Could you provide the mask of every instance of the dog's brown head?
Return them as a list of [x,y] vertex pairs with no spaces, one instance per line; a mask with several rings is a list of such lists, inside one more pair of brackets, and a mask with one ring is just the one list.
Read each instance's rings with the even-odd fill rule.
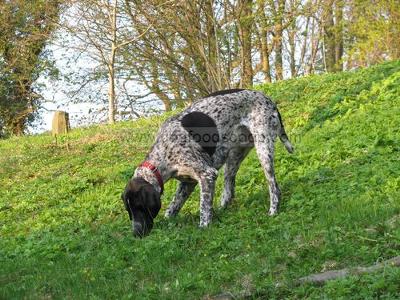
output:
[[161,207],[160,195],[149,182],[141,178],[133,178],[128,182],[124,192],[121,196],[132,223],[133,234],[138,237],[142,237],[148,234],[151,230],[153,226],[153,220],[157,215]]

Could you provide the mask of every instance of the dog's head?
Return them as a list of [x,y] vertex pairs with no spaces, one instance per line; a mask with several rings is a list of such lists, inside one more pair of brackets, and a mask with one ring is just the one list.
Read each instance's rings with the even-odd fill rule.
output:
[[121,196],[132,223],[133,234],[138,237],[142,237],[148,234],[151,230],[153,226],[153,220],[157,215],[161,207],[160,195],[150,183],[141,178],[135,178],[130,180]]

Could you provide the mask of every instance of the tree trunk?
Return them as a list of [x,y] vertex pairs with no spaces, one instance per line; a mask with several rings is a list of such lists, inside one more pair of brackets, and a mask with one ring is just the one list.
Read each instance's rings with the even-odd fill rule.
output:
[[318,50],[320,46],[320,39],[322,35],[321,28],[320,30],[319,28],[317,33],[315,29],[316,27],[316,22],[314,18],[312,18],[311,33],[311,53],[310,58],[307,65],[305,73],[309,75],[314,73],[316,59],[317,57]]
[[284,78],[283,75],[283,16],[285,8],[285,0],[279,0],[278,3],[278,7],[276,15],[275,32],[274,40],[275,48],[275,64],[276,80],[281,80]]
[[18,118],[14,120],[13,120],[11,129],[12,131],[12,135],[18,136],[22,136],[24,134],[25,128],[25,119],[23,118]]
[[[306,20],[305,30],[306,34],[305,34],[301,49],[301,52],[299,62],[299,68],[301,68],[303,72],[307,73],[306,72],[305,56],[306,52],[306,51],[310,45],[308,38],[308,34],[310,21],[311,16],[307,16],[307,22]],[[311,45],[312,43],[312,36],[311,38]]]
[[333,12],[333,0],[330,0],[326,2],[324,9],[324,17],[323,15],[324,22],[324,45],[325,67],[327,72],[335,72],[336,68],[336,51],[335,34],[335,30]]
[[[27,121],[29,117],[34,111],[33,107],[28,103],[24,103],[20,102],[22,103],[18,106],[18,111],[17,111],[11,115],[9,122],[6,123],[6,127],[11,131],[12,135],[20,136],[24,135],[27,125]],[[30,96],[26,93],[28,92],[21,91],[18,88],[15,90],[20,91],[18,98],[19,99],[29,99]],[[26,106],[23,109],[22,105]]]
[[217,60],[218,55],[217,54],[216,34],[215,30],[214,25],[215,20],[214,19],[213,0],[206,0],[204,9],[206,20],[207,44],[208,56],[207,54],[208,59],[207,66],[208,71],[207,72],[209,85],[209,89],[213,92],[219,89],[219,86],[221,86],[221,79],[218,75],[216,71],[219,68]]
[[253,83],[253,79],[252,58],[251,54],[252,46],[251,40],[252,24],[252,0],[242,0],[240,4],[242,7],[242,11],[239,18],[239,30],[241,41],[241,83],[242,87],[251,87]]
[[290,56],[290,63],[291,77],[293,78],[297,76],[296,66],[295,55],[295,28],[292,28],[289,33],[288,38],[289,36],[289,40]]
[[262,72],[264,76],[264,82],[268,83],[272,82],[271,73],[270,60],[269,62],[271,51],[270,47],[268,43],[268,25],[267,18],[265,14],[264,5],[265,5],[264,0],[258,4],[258,14],[260,18],[259,24],[260,28],[259,32],[259,36],[261,47],[260,46],[261,66]]
[[115,77],[114,66],[110,64],[109,69],[109,81],[108,100],[108,123],[110,124],[114,124],[115,122],[116,109],[115,96]]
[[115,61],[117,46],[117,38],[116,33],[117,29],[116,26],[117,0],[114,0],[113,4],[113,8],[110,16],[111,26],[112,37],[110,54],[108,66],[109,87],[108,94],[108,99],[109,105],[108,114],[108,124],[115,124],[116,106],[115,83]]
[[290,10],[289,14],[291,19],[289,20],[290,24],[288,31],[288,36],[289,52],[290,62],[289,60],[290,65],[291,77],[293,78],[297,76],[296,60],[295,56],[296,48],[296,42],[295,38],[297,29],[296,24],[296,13],[297,15],[296,6],[296,1],[292,0],[290,2],[289,0],[290,6]]
[[262,67],[262,71],[264,75],[264,82],[268,83],[272,82],[269,58],[270,52],[268,45],[267,35],[267,31],[265,29],[261,29],[261,53]]
[[343,7],[344,5],[343,0],[336,0],[335,5],[335,17],[336,21],[335,28],[335,60],[336,64],[335,67],[335,71],[343,71],[343,64],[342,60],[344,48],[343,45]]

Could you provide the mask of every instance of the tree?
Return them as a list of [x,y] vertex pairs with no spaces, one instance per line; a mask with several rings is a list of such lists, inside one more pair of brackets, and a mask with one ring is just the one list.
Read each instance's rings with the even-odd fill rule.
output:
[[[142,96],[152,95],[162,106],[166,111],[182,107],[196,99],[217,90],[236,87],[248,87],[260,81],[270,82],[298,76],[329,71],[333,72],[378,62],[385,59],[400,57],[399,8],[396,0],[365,1],[321,0],[200,0],[189,1],[167,0],[71,0],[71,9],[64,17],[64,28],[75,38],[62,46],[75,51],[74,57],[87,57],[89,62],[80,67],[84,72],[76,72],[69,77],[74,89],[71,100],[99,105],[99,110],[112,124],[118,116],[126,113],[126,106],[137,117],[136,106]],[[140,93],[135,95],[126,86],[139,86]],[[154,108],[146,101],[147,108]]]
[[253,14],[252,10],[253,2],[252,0],[238,0],[238,6],[239,14],[238,19],[239,37],[241,45],[241,87],[251,87],[253,83],[253,78],[252,55],[252,36],[253,18]]
[[53,1],[49,2],[42,0],[25,1],[21,0],[3,1],[0,4],[0,30],[2,33],[0,36],[0,136],[8,134],[22,135],[25,131],[28,124],[34,120],[40,104],[41,97],[34,85],[41,72],[49,68],[49,62],[44,51],[46,44],[55,28],[55,21],[59,14],[62,5],[57,1]]
[[[106,79],[108,85],[107,92],[107,97],[108,107],[107,112],[109,124],[114,124],[117,112],[116,82],[117,78],[117,53],[120,48],[130,42],[122,37],[121,33],[124,25],[117,20],[120,16],[121,6],[121,1],[115,0],[75,0],[70,2],[70,6],[60,26],[64,31],[72,37],[73,43],[69,41],[61,46],[74,50],[77,56],[86,55],[88,59],[88,64],[92,67],[82,66],[81,68],[82,74],[76,71],[75,75],[80,74],[78,77],[79,84],[74,96],[81,96],[79,92],[88,84],[104,79]],[[99,95],[98,94],[95,101],[99,101]]]
[[272,47],[272,43],[270,39],[270,34],[272,25],[269,18],[267,18],[265,10],[265,1],[261,0],[257,1],[257,10],[255,22],[255,26],[257,35],[257,42],[260,55],[260,62],[261,66],[259,67],[263,74],[264,82],[272,82],[270,58],[273,48]]
[[327,72],[334,72],[336,64],[336,46],[335,31],[335,27],[333,11],[333,4],[334,0],[326,0],[324,4],[323,17],[324,39],[324,45],[325,65]]
[[125,1],[126,12],[130,19],[131,30],[140,34],[147,28],[149,28],[142,38],[128,45],[123,53],[124,63],[130,67],[132,77],[137,77],[140,81],[149,91],[157,96],[163,103],[165,110],[169,110],[176,106],[183,106],[185,100],[191,101],[201,93],[205,94],[211,90],[217,89],[220,84],[218,65],[214,63],[217,59],[217,52],[212,1],[203,1],[200,7],[197,2],[165,1]]
[[345,8],[343,25],[346,29],[346,36],[347,43],[344,44],[345,60],[348,68],[352,68],[374,64],[387,60],[400,59],[400,8],[399,1],[395,0],[384,0],[376,1],[370,0],[366,1],[356,0],[348,4]]
[[273,10],[275,20],[274,27],[274,42],[275,48],[275,71],[277,80],[283,80],[283,56],[284,58],[283,49],[284,51],[283,45],[284,39],[283,41],[284,35],[283,37],[284,29],[284,16],[286,4],[286,0],[276,0],[271,6]]
[[[235,46],[231,36],[233,28],[229,24],[232,20],[227,11],[233,9],[230,4],[211,0],[205,1],[153,1],[126,1],[127,12],[131,19],[132,30],[140,32],[144,28],[151,27],[141,39],[129,45],[124,53],[124,59],[149,90],[158,96],[164,104],[166,111],[173,106],[181,106],[184,100],[189,101],[217,90],[230,87],[233,65],[237,62],[232,62],[237,56]],[[216,14],[216,7],[218,7],[222,13]]]
[[343,71],[343,56],[344,52],[343,29],[343,21],[344,23],[343,16],[344,0],[336,0],[334,4],[334,8],[336,21],[335,26],[335,63],[336,61],[335,67],[335,71]]

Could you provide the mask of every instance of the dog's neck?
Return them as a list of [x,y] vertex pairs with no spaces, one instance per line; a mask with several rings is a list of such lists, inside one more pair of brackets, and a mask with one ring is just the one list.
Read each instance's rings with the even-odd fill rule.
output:
[[[142,178],[151,184],[155,189],[157,191],[161,194],[162,192],[162,187],[156,175],[151,169],[147,167],[146,167],[141,166],[137,167],[134,173],[133,178]],[[170,177],[165,167],[161,164],[154,163],[150,161],[152,165],[154,165],[157,169],[159,173],[162,180],[162,184],[164,184]]]

